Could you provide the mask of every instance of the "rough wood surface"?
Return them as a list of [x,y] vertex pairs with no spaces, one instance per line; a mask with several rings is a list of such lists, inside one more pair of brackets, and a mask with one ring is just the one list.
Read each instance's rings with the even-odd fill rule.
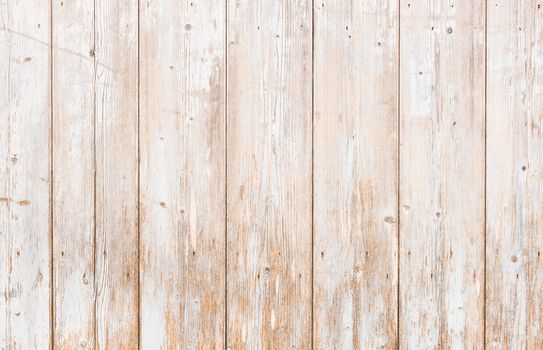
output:
[[189,2],[185,1],[167,0],[158,2],[140,1],[140,153],[140,214],[141,236],[140,254],[141,286],[141,346],[145,349],[224,349],[225,243],[225,87],[224,32],[225,7],[211,0]]
[[1,161],[0,170],[0,349],[27,349],[46,348],[50,345],[51,335],[50,237],[50,110],[50,9],[48,1],[22,1],[9,0],[0,2],[0,157]]
[[94,50],[96,71],[95,82],[95,161],[96,173],[95,186],[96,216],[96,246],[94,254],[96,269],[96,349],[137,349],[138,342],[138,149],[138,0],[95,0],[95,46]]
[[227,187],[228,248],[227,275],[227,347],[233,349],[309,349],[311,345],[311,196],[312,190],[311,121],[312,13],[311,0],[293,1],[242,0],[228,2],[227,55],[227,116],[228,120],[227,143]]
[[467,1],[339,0],[45,0],[0,0],[0,350],[59,349],[538,349],[543,346],[543,2],[525,0]]
[[400,347],[407,349],[483,349],[484,311],[484,240],[485,117],[484,112],[485,70],[485,2],[481,0],[452,2],[443,0],[401,2],[400,101],[401,144],[400,154]]
[[487,95],[487,270],[486,345],[488,349],[543,349],[543,130],[543,8],[539,2],[519,0],[501,0],[489,3],[488,14],[487,52],[488,58]]
[[92,1],[52,1],[53,76],[52,80],[53,98],[53,252],[54,349],[95,349],[95,263],[94,259],[95,247],[95,118],[95,65],[94,6]]
[[314,131],[314,349],[395,349],[397,342],[397,257],[398,113],[398,2],[394,0],[316,2],[315,14]]

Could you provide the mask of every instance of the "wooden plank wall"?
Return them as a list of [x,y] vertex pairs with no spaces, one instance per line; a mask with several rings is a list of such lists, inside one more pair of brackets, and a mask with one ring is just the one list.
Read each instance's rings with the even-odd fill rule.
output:
[[0,349],[543,349],[543,63],[543,3],[533,0],[297,0],[92,0],[1,0],[0,15]]

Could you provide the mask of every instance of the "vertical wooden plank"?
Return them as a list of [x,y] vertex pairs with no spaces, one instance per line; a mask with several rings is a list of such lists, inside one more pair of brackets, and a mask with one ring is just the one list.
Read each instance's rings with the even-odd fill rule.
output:
[[156,2],[140,1],[140,146],[141,160],[140,164],[141,284],[141,344],[143,349],[224,349],[225,227],[225,142],[224,93],[225,87],[224,34],[225,7],[223,2],[208,0],[194,2],[169,0]]
[[401,3],[401,35],[400,72],[401,79],[400,186],[400,347],[407,349],[466,348],[483,349],[484,299],[484,159],[485,17],[485,1],[461,1],[433,0],[428,2],[408,1]]
[[228,292],[227,348],[309,349],[311,342],[311,199],[312,187],[311,126],[312,13],[311,0],[291,1],[240,0],[228,2],[228,52],[227,111],[228,125],[227,150],[228,260],[227,267]]
[[47,348],[50,344],[51,317],[50,312],[50,181],[50,122],[51,118],[50,91],[50,3],[46,1],[17,1],[8,0],[0,2],[0,155],[1,160],[0,182],[0,349],[28,349]]
[[138,169],[138,0],[96,0],[95,22],[96,38],[95,52],[96,62],[96,77],[95,81],[96,101],[96,129],[95,133],[96,157],[96,296],[97,348],[106,349],[137,349],[138,343]]
[[396,347],[397,317],[397,261],[398,109],[398,2],[394,0],[354,1],[315,1],[315,43],[314,96],[315,100],[314,177],[315,229],[314,268],[314,349],[392,349]]
[[53,209],[54,329],[54,349],[91,349],[95,347],[95,266],[94,262],[95,234],[94,218],[95,212],[95,152],[94,148],[95,120],[94,100],[95,102],[94,5],[92,1],[53,1],[53,121]]
[[487,320],[486,343],[488,349],[543,349],[543,208],[543,12],[541,2],[518,0],[499,0],[488,3],[487,62],[487,273]]

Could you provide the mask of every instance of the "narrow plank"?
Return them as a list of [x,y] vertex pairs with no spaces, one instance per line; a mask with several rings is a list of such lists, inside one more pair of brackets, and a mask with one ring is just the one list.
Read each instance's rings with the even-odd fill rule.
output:
[[224,26],[225,4],[210,0],[189,2],[185,1],[167,0],[158,2],[140,1],[140,154],[140,207],[141,243],[140,247],[141,301],[141,347],[146,349],[224,349],[225,233],[225,119],[224,115],[225,95]]
[[401,2],[400,103],[400,289],[400,348],[410,349],[483,348],[484,317],[484,211],[485,141],[484,115],[485,63],[485,0],[463,1],[433,0],[424,2],[414,1]]
[[488,4],[487,63],[487,214],[487,265],[486,344],[488,349],[543,349],[543,233],[543,131],[543,59],[543,5],[538,2],[519,0],[498,0]]
[[95,20],[96,40],[95,50],[96,64],[95,90],[96,94],[96,129],[95,133],[96,155],[96,247],[95,255],[96,271],[96,307],[97,349],[137,349],[138,343],[138,170],[138,0],[96,0]]
[[94,148],[95,120],[94,104],[95,96],[94,83],[95,79],[94,30],[94,5],[92,1],[53,1],[52,11],[53,31],[53,77],[52,81],[53,95],[53,229],[54,349],[95,349],[95,266],[94,262],[95,234],[94,218],[95,212],[95,152]]
[[380,0],[357,2],[343,0],[315,2],[314,141],[314,233],[314,349],[394,349],[397,344],[397,268],[398,226],[397,221],[398,151],[398,0]]
[[0,157],[2,161],[0,178],[0,349],[44,349],[50,346],[51,325],[50,302],[50,258],[50,164],[51,160],[50,143],[51,99],[50,78],[50,3],[46,1],[18,1],[9,0],[0,2],[0,81]]
[[227,299],[227,348],[238,349],[309,349],[311,342],[311,206],[312,180],[311,134],[312,5],[310,0],[292,1],[241,0],[228,2],[227,34],[228,45],[227,116],[228,120],[227,215],[228,226]]

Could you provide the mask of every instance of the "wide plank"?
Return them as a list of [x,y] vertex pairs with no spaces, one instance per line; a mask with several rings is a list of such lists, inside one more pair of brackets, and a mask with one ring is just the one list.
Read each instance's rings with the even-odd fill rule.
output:
[[399,13],[398,0],[350,1],[315,1],[314,136],[314,343],[314,349],[395,349],[397,342],[397,312],[398,214],[397,210],[398,190],[398,26]]
[[225,61],[225,3],[211,0],[193,1],[140,1],[140,208],[141,348],[146,349],[224,349],[225,305]]
[[487,64],[487,257],[486,344],[487,349],[543,349],[543,112],[543,5],[536,1],[518,0],[497,0],[488,4]]
[[402,1],[400,11],[400,125],[400,307],[399,344],[401,349],[482,349],[484,329],[484,234],[485,122],[485,0],[465,1],[432,0],[428,1]]
[[241,0],[228,2],[227,35],[227,223],[227,349],[309,349],[311,345],[311,257],[312,235],[311,227],[312,165],[311,71],[312,67],[312,3],[308,0],[294,1]]

